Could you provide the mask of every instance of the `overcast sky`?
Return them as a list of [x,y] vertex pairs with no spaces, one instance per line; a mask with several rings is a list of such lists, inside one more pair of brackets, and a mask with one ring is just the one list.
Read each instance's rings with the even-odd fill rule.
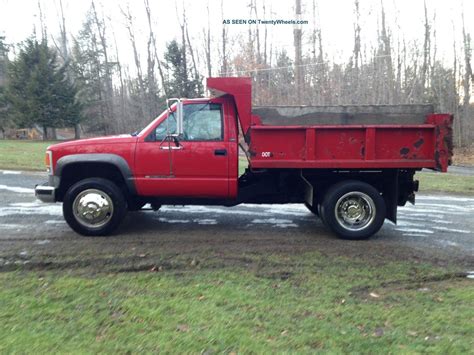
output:
[[[331,59],[347,59],[353,47],[353,0],[317,0],[318,4],[324,43],[327,52]],[[453,33],[453,22],[456,28],[456,36],[460,45],[461,12],[464,8],[467,29],[473,34],[474,1],[466,0],[426,0],[431,18],[436,11],[436,25],[438,48],[438,55],[449,61],[452,55]],[[15,43],[23,40],[31,34],[35,26],[39,29],[38,0],[0,0],[0,34],[7,36],[7,42]],[[131,62],[132,56],[120,8],[126,8],[129,4],[133,14],[136,18],[138,37],[142,32],[141,43],[145,46],[146,24],[145,13],[142,0],[96,0],[96,2],[111,22],[118,41],[121,58]],[[388,21],[395,39],[399,32],[392,20],[396,17],[407,40],[423,40],[423,0],[384,0]],[[220,0],[178,0],[178,9],[185,5],[188,15],[191,35],[195,46],[199,52],[203,44],[202,30],[207,24],[207,14],[206,7],[209,2],[212,25],[215,36],[220,36],[221,28]],[[179,35],[175,1],[150,0],[155,23],[155,29],[161,49],[166,42]],[[366,44],[375,39],[378,19],[380,12],[380,0],[360,0],[362,36]],[[90,4],[89,0],[63,0],[68,31],[75,36],[80,28]],[[286,48],[292,56],[293,25],[268,25],[269,37],[274,47]],[[259,19],[294,19],[294,1],[274,1],[266,0],[267,15],[259,14]],[[57,36],[58,26],[59,0],[40,0],[49,33],[53,36]],[[224,18],[229,19],[249,19],[248,0],[224,0]],[[303,6],[302,18],[309,21],[309,25],[302,25],[303,31],[308,35],[313,28],[312,7],[312,0],[302,0]],[[241,35],[246,36],[248,26],[238,25],[226,25],[231,36]],[[310,39],[306,35],[305,43]],[[260,5],[264,0],[257,0]]]

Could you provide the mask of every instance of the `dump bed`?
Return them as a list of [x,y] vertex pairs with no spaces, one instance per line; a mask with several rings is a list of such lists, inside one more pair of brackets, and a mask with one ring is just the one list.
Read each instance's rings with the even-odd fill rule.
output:
[[360,169],[383,168],[431,168],[446,172],[451,154],[451,129],[452,117],[448,114],[434,114],[432,105],[414,105],[368,106],[295,106],[255,107],[252,112],[254,125],[250,127],[249,142],[252,168],[335,168]]
[[251,78],[209,78],[207,84],[218,95],[228,94],[233,96],[242,129],[249,147],[251,168],[343,169],[428,168],[446,172],[452,155],[452,114],[436,114],[431,105],[333,106],[265,106],[251,108]]

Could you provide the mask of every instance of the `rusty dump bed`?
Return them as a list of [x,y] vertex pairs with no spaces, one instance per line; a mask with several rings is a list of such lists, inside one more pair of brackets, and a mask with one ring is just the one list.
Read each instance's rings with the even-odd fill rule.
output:
[[[452,153],[452,116],[448,114],[400,113],[381,114],[369,113],[347,113],[321,112],[297,115],[294,120],[288,115],[289,109],[285,108],[278,116],[271,116],[268,109],[264,112],[258,109],[253,112],[263,112],[263,116],[252,115],[252,125],[248,137],[252,168],[372,169],[415,169],[428,168],[446,172]],[[296,112],[305,112],[299,107]]]
[[299,168],[354,169],[413,168],[429,168],[446,172],[452,153],[452,139],[451,132],[452,116],[447,114],[434,114],[433,105],[355,105],[347,106],[262,106],[252,108],[252,125],[250,129],[250,141],[251,165],[255,168]]

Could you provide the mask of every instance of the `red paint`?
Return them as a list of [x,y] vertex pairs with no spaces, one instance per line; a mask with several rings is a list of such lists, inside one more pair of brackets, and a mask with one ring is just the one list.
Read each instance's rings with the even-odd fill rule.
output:
[[[184,105],[209,102],[221,104],[223,117],[223,139],[219,141],[181,141],[182,150],[160,150],[160,142],[146,140],[147,136],[169,115],[166,111],[157,118],[136,137],[128,135],[73,141],[51,146],[53,165],[64,155],[106,153],[115,154],[124,158],[132,171],[138,193],[145,196],[223,198],[234,199],[238,193],[238,120],[249,141],[252,168],[271,168],[305,169],[309,168],[342,169],[429,168],[446,171],[452,155],[451,136],[452,116],[447,114],[427,115],[426,124],[417,125],[287,126],[263,126],[258,116],[251,115],[251,78],[208,78],[207,86],[220,96],[209,99],[185,100]],[[225,156],[215,154],[215,150],[226,150]]]

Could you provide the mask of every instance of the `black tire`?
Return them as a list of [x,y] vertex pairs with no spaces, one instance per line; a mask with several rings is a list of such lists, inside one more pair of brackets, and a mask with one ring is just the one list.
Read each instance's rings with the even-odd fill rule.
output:
[[366,183],[354,180],[348,180],[336,184],[329,188],[324,198],[320,211],[321,218],[329,228],[337,234],[342,239],[356,240],[367,239],[379,231],[384,222],[386,213],[386,207],[384,199],[374,187]]
[[[66,221],[71,228],[78,233],[85,236],[106,236],[115,231],[125,216],[127,211],[127,204],[123,193],[115,183],[109,180],[101,178],[87,178],[76,183],[69,188],[64,197],[63,202],[63,215]],[[87,223],[83,218],[83,222],[74,214],[74,203],[77,197],[81,194],[87,194],[86,190],[90,191],[97,196],[107,196],[107,205],[112,205],[112,211],[106,214],[105,221],[101,224],[97,224],[97,226],[87,225]],[[101,195],[97,195],[96,191]]]
[[309,203],[305,202],[304,204],[307,209],[315,215],[319,217],[319,211],[318,204],[315,204],[313,203],[312,207]]
[[323,206],[322,204],[318,204],[318,209],[319,217],[325,226],[329,228],[329,226],[326,220],[324,207]]

